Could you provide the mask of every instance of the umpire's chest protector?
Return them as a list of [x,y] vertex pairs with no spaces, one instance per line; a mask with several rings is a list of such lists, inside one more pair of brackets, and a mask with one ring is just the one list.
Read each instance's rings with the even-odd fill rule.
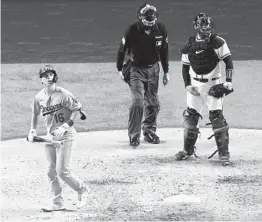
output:
[[189,38],[187,44],[180,51],[184,54],[188,54],[188,58],[190,62],[190,64],[192,68],[197,74],[204,75],[210,73],[216,67],[218,62],[219,62],[219,59],[214,49],[218,49],[225,43],[218,38],[215,37],[218,35],[212,34],[208,42],[198,42],[197,43],[195,35]]

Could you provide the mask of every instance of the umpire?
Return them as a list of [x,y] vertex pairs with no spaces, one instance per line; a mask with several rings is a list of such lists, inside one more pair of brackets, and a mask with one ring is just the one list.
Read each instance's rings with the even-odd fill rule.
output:
[[[157,21],[159,15],[156,7],[148,4],[144,4],[139,8],[137,16],[139,20],[128,27],[124,34],[118,50],[117,61],[117,67],[120,76],[125,82],[127,77],[123,75],[123,64],[126,54],[130,54],[131,62],[130,77],[127,82],[131,90],[132,100],[132,104],[129,110],[128,133],[130,145],[135,147],[140,144],[141,127],[143,130],[144,140],[150,143],[155,144],[160,143],[160,139],[156,134],[157,122],[157,118],[160,108],[158,96],[158,87],[160,67],[158,62],[161,61],[162,67],[164,72],[163,79],[163,85],[166,86],[169,80],[168,47],[168,42],[167,31],[164,25],[158,22]],[[144,121],[142,122],[144,112]]]

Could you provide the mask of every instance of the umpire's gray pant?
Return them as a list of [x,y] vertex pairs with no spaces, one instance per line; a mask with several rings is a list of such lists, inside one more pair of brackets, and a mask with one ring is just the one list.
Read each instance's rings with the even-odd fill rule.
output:
[[[156,63],[151,67],[147,68],[143,68],[134,66],[131,67],[130,84],[129,83],[130,88],[132,97],[132,104],[129,111],[128,136],[132,138],[135,137],[140,137],[141,132],[141,128],[143,128],[143,133],[156,132],[157,122],[157,118],[160,108],[158,96],[158,92],[159,76],[160,68],[158,63]],[[144,112],[144,120],[142,124],[143,114]]]

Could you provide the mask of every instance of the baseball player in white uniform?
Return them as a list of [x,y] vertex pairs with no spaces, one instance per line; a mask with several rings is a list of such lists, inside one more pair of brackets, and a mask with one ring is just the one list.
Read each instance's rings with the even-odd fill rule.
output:
[[29,142],[33,142],[33,137],[37,135],[36,132],[38,121],[40,115],[44,117],[44,121],[47,129],[47,136],[55,140],[64,141],[62,145],[47,143],[45,146],[46,156],[48,163],[48,174],[51,184],[51,188],[53,195],[53,205],[49,208],[44,208],[48,211],[64,210],[65,208],[63,204],[62,192],[62,188],[59,177],[60,178],[73,189],[78,193],[78,201],[77,203],[78,207],[83,207],[86,201],[88,188],[86,184],[75,179],[71,174],[68,168],[69,161],[72,149],[75,145],[75,139],[76,131],[74,127],[74,122],[78,111],[81,111],[82,106],[71,93],[63,88],[56,85],[58,79],[58,75],[52,66],[48,65],[40,69],[39,76],[44,87],[41,91],[36,94],[31,105],[32,110],[31,125],[28,137]]
[[196,35],[189,37],[188,41],[181,50],[182,54],[182,70],[183,78],[187,92],[187,109],[183,112],[184,120],[184,150],[179,152],[175,156],[177,160],[182,160],[194,154],[195,146],[199,132],[199,118],[201,118],[202,109],[206,106],[209,111],[209,118],[211,122],[216,142],[218,149],[219,159],[228,163],[230,157],[228,152],[229,136],[228,131],[229,127],[223,115],[223,98],[218,99],[207,94],[211,86],[221,83],[221,66],[220,61],[223,60],[226,67],[226,81],[224,84],[228,89],[232,88],[232,83],[233,64],[230,50],[225,40],[221,37],[212,33],[214,28],[212,19],[204,13],[199,13],[193,22]]

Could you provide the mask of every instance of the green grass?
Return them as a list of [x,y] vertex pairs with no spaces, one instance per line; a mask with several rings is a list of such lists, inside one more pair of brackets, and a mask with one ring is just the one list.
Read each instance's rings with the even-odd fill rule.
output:
[[[131,103],[128,86],[120,80],[114,63],[88,63],[84,64],[53,64],[57,70],[59,77],[58,85],[66,88],[72,92],[81,102],[87,112],[87,121],[77,121],[76,126],[78,132],[99,130],[124,129],[127,127],[128,115],[128,109]],[[3,64],[1,68],[1,140],[23,137],[27,136],[30,125],[30,119],[31,115],[30,104],[34,96],[42,87],[38,74],[38,70],[43,64]],[[225,116],[230,126],[236,128],[262,128],[262,101],[260,98],[262,94],[262,78],[260,73],[262,69],[262,61],[235,61],[234,87],[235,92],[227,97],[225,103]],[[162,72],[160,81],[159,96],[161,105],[161,109],[158,120],[158,127],[182,127],[183,120],[182,113],[186,106],[186,100],[184,87],[181,72],[181,66],[179,62],[171,62],[170,67],[171,81],[167,87],[163,87],[162,82]],[[204,127],[208,121],[207,110],[204,110],[204,120],[199,124]],[[45,130],[42,120],[38,129],[39,134],[44,134]]]

